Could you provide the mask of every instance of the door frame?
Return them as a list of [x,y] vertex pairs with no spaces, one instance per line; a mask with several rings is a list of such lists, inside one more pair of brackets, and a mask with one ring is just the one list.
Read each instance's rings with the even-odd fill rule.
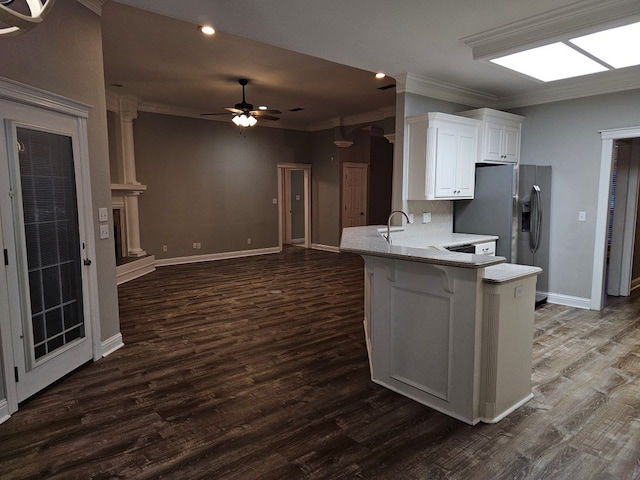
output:
[[591,297],[591,303],[590,308],[594,310],[601,310],[604,304],[605,296],[605,284],[607,239],[612,168],[615,140],[640,137],[640,126],[604,130],[600,131],[602,145],[601,154],[596,222]]
[[[80,173],[76,181],[81,187],[81,193],[78,197],[78,216],[81,227],[81,235],[85,244],[85,258],[94,260],[94,267],[86,267],[86,280],[84,296],[88,304],[84,309],[88,316],[85,320],[90,323],[92,357],[94,361],[101,358],[101,335],[98,305],[98,284],[95,263],[96,254],[89,165],[87,121],[89,114],[89,106],[61,96],[6,79],[0,79],[0,105],[5,106],[0,111],[28,111],[30,115],[60,115],[74,120],[77,137],[77,156],[73,162],[77,164],[76,171]],[[0,318],[0,351],[8,414],[18,411],[18,400],[17,385],[14,374],[14,351],[12,339],[12,320],[19,312],[12,312],[2,302],[3,314]],[[17,265],[10,269],[5,268],[7,283],[12,282],[18,292]],[[0,144],[0,157],[2,162],[9,162],[7,156],[6,133],[2,133]],[[5,119],[20,122],[21,118],[14,118],[15,114],[0,117],[0,122],[4,125]],[[2,218],[3,223],[13,222],[15,214],[12,209],[6,209],[11,212],[11,218]],[[17,258],[17,252],[13,251],[8,253],[10,258]],[[7,295],[16,295],[10,289]],[[8,247],[2,239],[3,249]],[[3,227],[4,235],[8,234]]]
[[304,242],[297,245],[303,245],[306,249],[311,247],[311,164],[282,163],[277,163],[278,175],[278,197],[277,202],[279,206],[278,211],[279,239],[279,250],[282,251],[285,242],[286,230],[285,222],[290,221],[290,216],[288,217],[285,211],[288,203],[286,199],[289,194],[290,178],[291,171],[304,171],[304,176],[303,180],[304,184],[304,229],[305,233]]

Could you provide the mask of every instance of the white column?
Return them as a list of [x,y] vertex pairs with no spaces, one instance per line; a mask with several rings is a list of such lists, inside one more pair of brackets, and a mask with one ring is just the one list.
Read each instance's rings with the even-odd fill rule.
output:
[[[121,96],[119,99],[119,117],[120,123],[121,153],[120,158],[122,163],[123,183],[127,185],[142,185],[137,181],[136,174],[134,145],[133,124],[133,120],[137,118],[137,113],[138,99],[130,96]],[[138,198],[140,191],[134,191],[126,196],[124,204],[125,208],[127,256],[134,257],[146,256],[146,252],[141,248],[140,241]]]

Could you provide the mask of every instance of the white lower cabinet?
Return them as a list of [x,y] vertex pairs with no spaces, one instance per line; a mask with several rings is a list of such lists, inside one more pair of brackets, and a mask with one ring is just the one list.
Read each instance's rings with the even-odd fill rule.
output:
[[478,134],[481,122],[477,120],[443,113],[427,113],[419,115],[407,117],[408,143],[408,167],[406,171],[406,179],[408,200],[433,200],[472,199],[474,195],[475,175],[475,165],[477,157]]
[[365,264],[365,308],[364,329],[370,364],[372,381],[443,413],[470,424],[481,422],[495,423],[532,398],[531,387],[531,372],[536,275],[539,268],[502,264],[484,269],[464,268],[364,255]]

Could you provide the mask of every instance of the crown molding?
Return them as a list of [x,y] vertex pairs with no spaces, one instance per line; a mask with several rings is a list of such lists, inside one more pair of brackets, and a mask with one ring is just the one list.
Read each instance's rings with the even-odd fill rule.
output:
[[102,15],[102,9],[103,5],[109,0],[77,0],[78,2],[94,12],[100,16]]
[[461,41],[472,49],[474,60],[487,59],[515,52],[524,46],[535,47],[553,40],[562,40],[598,26],[612,26],[629,23],[634,16],[640,16],[640,2],[636,0],[584,0],[490,30],[462,38]]
[[614,93],[624,91],[640,89],[640,66],[629,71],[621,70],[604,72],[581,78],[575,78],[561,84],[552,86],[548,85],[541,89],[501,98],[491,106],[497,109],[508,109],[575,99],[585,97]]
[[484,106],[495,103],[499,98],[495,96],[487,93],[432,79],[409,73],[405,73],[395,77],[396,81],[396,89],[397,93],[409,93],[416,94],[451,102],[472,106]]
[[386,118],[395,117],[396,114],[395,105],[393,106],[385,107],[377,110],[358,114],[341,117],[334,117],[325,121],[310,124],[305,130],[310,131],[317,131],[331,129],[338,126],[349,126],[377,122],[382,121]]

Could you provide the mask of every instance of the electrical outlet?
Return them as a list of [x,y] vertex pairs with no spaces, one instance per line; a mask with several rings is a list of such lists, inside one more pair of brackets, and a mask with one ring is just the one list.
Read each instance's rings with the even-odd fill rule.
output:
[[193,249],[197,249],[197,243],[195,242],[193,242],[192,247]]
[[252,241],[252,240],[251,238],[247,238],[247,244],[250,245],[251,245]]
[[523,286],[521,285],[514,287],[514,298],[518,298],[522,296],[523,294]]
[[163,245],[162,247],[162,251],[165,252],[169,251],[168,250],[167,245]]
[[423,224],[430,223],[431,221],[431,213],[429,212],[423,212],[423,217],[422,222]]
[[201,242],[197,242],[196,245],[196,249],[201,249]]
[[586,220],[586,212],[584,211],[579,211],[578,217],[578,221],[583,222],[587,221]]
[[276,204],[277,206],[278,200],[277,198],[273,198],[272,201],[272,202],[275,206]]
[[408,215],[409,219],[409,223],[412,224],[414,223],[414,215],[415,214],[411,213]]

